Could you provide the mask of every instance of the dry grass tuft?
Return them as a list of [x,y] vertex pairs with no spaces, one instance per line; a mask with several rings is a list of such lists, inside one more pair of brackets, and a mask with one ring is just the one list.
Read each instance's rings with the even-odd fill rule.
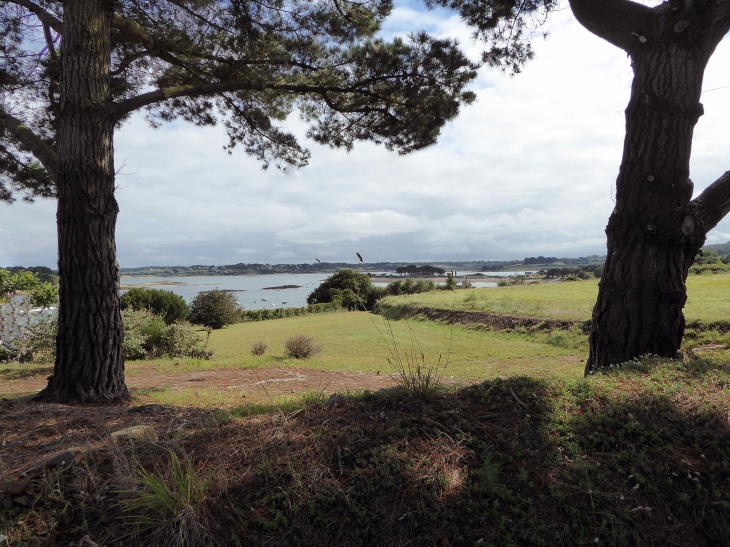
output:
[[312,336],[297,334],[288,338],[285,343],[285,352],[288,357],[299,359],[308,359],[316,355],[321,352],[321,347]]
[[258,341],[253,343],[251,347],[251,354],[254,356],[260,356],[264,355],[267,349],[267,344],[262,341]]

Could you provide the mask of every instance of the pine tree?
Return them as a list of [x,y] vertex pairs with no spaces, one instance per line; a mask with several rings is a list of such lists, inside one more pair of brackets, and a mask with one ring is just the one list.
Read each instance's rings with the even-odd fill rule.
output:
[[372,141],[403,154],[434,143],[443,124],[457,115],[460,106],[475,99],[465,86],[475,77],[475,66],[464,57],[455,41],[435,39],[423,33],[387,42],[376,37],[381,23],[392,9],[391,1],[303,0],[11,0],[0,2],[2,41],[0,128],[0,200],[56,196],[60,284],[59,329],[54,372],[40,398],[61,402],[110,401],[129,397],[125,383],[115,233],[118,208],[114,195],[113,134],[133,112],[142,111],[153,125],[179,118],[201,126],[222,123],[229,135],[229,151],[239,147],[266,165],[301,167],[306,165],[310,153],[281,125],[291,111],[298,110],[309,124],[308,136],[318,143],[349,149],[358,141]]
[[[685,282],[692,262],[704,243],[706,236],[730,211],[730,171],[722,175],[695,199],[689,173],[691,146],[694,127],[703,110],[700,100],[704,70],[717,45],[730,32],[730,0],[671,0],[652,7],[628,0],[569,0],[574,16],[586,29],[625,51],[631,59],[634,77],[629,103],[626,109],[626,132],[623,155],[616,184],[616,205],[607,225],[607,258],[592,319],[589,356],[584,373],[618,364],[647,353],[673,358],[678,356],[685,326],[682,310],[687,298]],[[523,18],[512,24],[490,25],[500,12],[481,0],[430,0],[435,4],[457,9],[480,37],[490,39],[501,33],[517,43],[510,58],[529,58],[531,51],[519,42],[528,20]],[[550,1],[523,0],[514,5],[512,13],[545,14],[555,7]],[[498,65],[487,52],[483,60]]]

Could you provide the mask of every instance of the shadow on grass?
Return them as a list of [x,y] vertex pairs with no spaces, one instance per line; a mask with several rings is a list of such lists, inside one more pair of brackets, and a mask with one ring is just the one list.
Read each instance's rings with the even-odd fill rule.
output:
[[566,382],[517,377],[465,388],[429,402],[370,395],[351,400],[342,408],[327,407],[302,413],[294,419],[240,424],[224,430],[214,449],[228,479],[216,519],[226,520],[229,536],[264,544],[385,545],[650,545],[717,546],[730,544],[730,430],[725,412],[729,397],[719,391],[693,394],[683,380],[669,378],[674,394],[664,392],[668,384],[655,383],[653,392],[638,392],[631,374],[614,377]]
[[[280,404],[237,412],[247,419],[219,419],[219,426],[180,439],[199,476],[214,476],[205,509],[210,532],[220,545],[443,545],[522,546],[635,545],[730,546],[730,429],[728,419],[730,373],[704,360],[686,365],[637,366],[635,371],[575,380],[516,377],[485,382],[422,401],[406,398],[397,390],[340,398],[335,405],[309,404],[287,413]],[[91,537],[111,537],[124,526],[112,495],[89,530]],[[70,524],[58,523],[57,536],[65,541],[77,540],[70,531]]]
[[0,380],[17,380],[42,376],[47,376],[53,373],[54,366],[51,364],[14,364],[12,365],[0,365]]

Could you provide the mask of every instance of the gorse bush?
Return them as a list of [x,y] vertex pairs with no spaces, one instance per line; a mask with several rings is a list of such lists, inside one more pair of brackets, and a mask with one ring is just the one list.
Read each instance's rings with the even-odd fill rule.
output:
[[142,288],[133,288],[121,296],[121,306],[122,310],[129,308],[136,310],[146,309],[151,311],[156,315],[162,318],[167,325],[180,321],[184,321],[188,317],[189,309],[183,298],[170,291],[156,289]]
[[287,339],[285,343],[285,352],[288,357],[299,359],[308,359],[321,352],[321,346],[310,336],[299,334]]
[[190,314],[188,318],[191,323],[201,325],[215,329],[220,329],[227,325],[237,323],[242,321],[242,314],[243,310],[232,293],[215,289],[213,290],[200,292],[195,298],[190,306]]

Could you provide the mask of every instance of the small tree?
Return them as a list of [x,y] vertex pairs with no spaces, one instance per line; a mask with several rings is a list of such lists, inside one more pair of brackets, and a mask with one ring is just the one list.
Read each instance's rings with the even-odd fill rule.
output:
[[219,329],[229,324],[240,322],[242,309],[235,297],[232,293],[214,289],[215,290],[201,292],[197,295],[191,304],[188,318],[191,323],[201,325],[215,329]]
[[338,301],[342,302],[343,307],[353,309],[369,301],[370,294],[374,289],[373,285],[368,275],[349,269],[343,269],[325,280],[307,298],[308,304],[333,302]]
[[170,291],[156,289],[140,288],[132,288],[121,297],[121,310],[129,308],[135,310],[146,309],[163,318],[166,324],[170,324],[185,320],[189,313],[189,309],[183,298]]
[[446,280],[445,287],[446,290],[456,290],[457,286],[457,284],[452,273],[448,272]]

